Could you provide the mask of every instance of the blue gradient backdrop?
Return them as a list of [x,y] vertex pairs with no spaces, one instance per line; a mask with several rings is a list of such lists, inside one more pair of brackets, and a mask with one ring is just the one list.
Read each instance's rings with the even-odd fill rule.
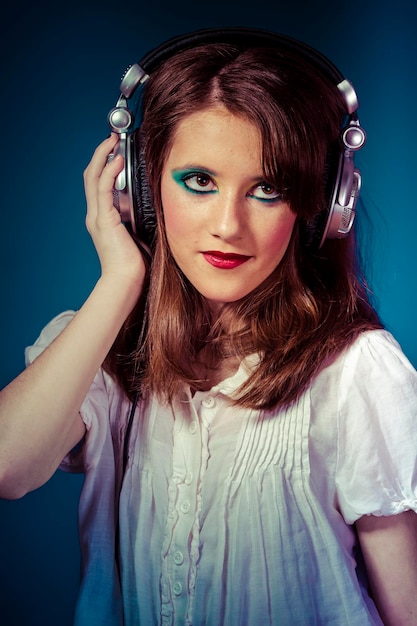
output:
[[[1,146],[2,201],[0,237],[1,304],[1,351],[0,380],[2,387],[23,369],[23,351],[50,318],[64,309],[79,307],[96,281],[99,269],[94,250],[84,227],[85,205],[81,175],[95,147],[109,133],[105,116],[118,97],[119,78],[127,65],[167,38],[197,28],[221,26],[248,26],[268,28],[302,39],[326,53],[355,85],[361,101],[360,116],[369,138],[358,162],[364,176],[363,195],[373,227],[366,239],[366,256],[380,314],[416,367],[417,363],[415,186],[417,173],[416,72],[417,59],[416,14],[411,2],[403,0],[392,3],[364,1],[357,7],[346,1],[276,0],[272,3],[231,0],[225,8],[220,0],[205,4],[190,2],[153,3],[75,0],[69,4],[47,2],[15,3],[2,14],[2,137]],[[79,555],[76,521],[77,500],[83,477],[57,473],[48,484],[19,501],[0,501],[0,625],[5,626],[71,626],[79,576]]]

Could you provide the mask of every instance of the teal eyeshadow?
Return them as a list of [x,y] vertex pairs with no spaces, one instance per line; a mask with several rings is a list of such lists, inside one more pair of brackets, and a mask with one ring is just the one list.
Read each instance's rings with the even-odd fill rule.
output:
[[213,173],[203,169],[195,168],[189,168],[191,169],[179,170],[172,170],[171,174],[174,181],[183,187],[191,193],[199,194],[201,193],[206,194],[211,193],[215,193],[215,190],[207,191],[199,191],[189,188],[185,183],[186,178],[192,175],[203,174],[212,177]]
[[[207,191],[197,191],[190,188],[185,184],[185,180],[188,176],[201,173],[210,176],[210,177],[215,175],[207,170],[196,168],[189,168],[191,169],[179,170],[172,170],[171,174],[174,181],[183,187],[191,193],[199,194],[202,193],[202,194],[215,193],[217,190]],[[251,196],[260,202],[267,204],[271,204],[282,200],[282,194],[278,197],[269,199],[267,198],[258,198],[255,196]]]
[[172,173],[172,177],[175,182],[179,184],[184,184],[184,178],[189,175],[193,173],[193,170],[173,170]]

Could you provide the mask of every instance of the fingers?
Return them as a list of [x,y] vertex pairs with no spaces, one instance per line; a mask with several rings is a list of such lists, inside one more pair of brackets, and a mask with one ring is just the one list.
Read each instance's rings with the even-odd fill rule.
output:
[[123,167],[124,161],[122,156],[118,155],[109,161],[108,157],[116,147],[119,137],[114,133],[96,148],[90,162],[84,172],[84,181],[87,204],[86,227],[93,241],[101,263],[102,276],[113,280],[116,275],[118,280],[127,278],[129,283],[143,280],[146,268],[140,251],[122,222],[120,214],[113,205],[113,191],[116,179]]
[[115,223],[120,222],[120,217],[113,205],[113,190],[115,182],[117,176],[123,168],[123,159],[119,154],[111,160],[108,159],[109,154],[115,149],[118,141],[118,136],[114,133],[101,143],[96,149],[89,164],[84,172],[84,180],[85,192],[87,203],[87,215],[86,220],[89,231],[100,222],[105,223],[108,221]]
[[118,143],[118,137],[116,133],[112,133],[109,137],[99,144],[95,150],[91,160],[84,173],[84,178],[90,179],[99,176],[106,165],[108,156]]
[[112,172],[118,159],[116,158],[108,162],[108,157],[117,144],[118,139],[116,134],[112,133],[108,138],[101,143],[99,145],[95,150],[90,162],[84,172],[84,181],[86,190],[87,200],[90,199],[91,194],[93,194],[100,178],[104,171],[107,164],[108,164]]

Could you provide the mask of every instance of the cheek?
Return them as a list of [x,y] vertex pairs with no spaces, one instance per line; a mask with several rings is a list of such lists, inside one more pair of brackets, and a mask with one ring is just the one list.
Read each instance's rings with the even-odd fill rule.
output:
[[165,202],[163,210],[166,235],[169,243],[174,242],[187,235],[190,229],[190,221],[186,217],[185,213],[178,208],[175,204],[175,200],[171,197],[169,202]]
[[191,243],[195,238],[194,233],[196,229],[193,223],[193,212],[184,204],[184,200],[180,197],[176,190],[171,188],[165,193],[161,194],[166,237],[170,249],[174,257],[178,262],[178,257]]
[[185,197],[183,191],[176,184],[169,180],[162,179],[161,190],[161,197],[166,235],[171,248],[177,244],[185,245],[196,238],[196,233],[202,230],[199,215],[195,210],[195,200],[191,197]]
[[264,235],[258,242],[262,248],[265,255],[272,257],[276,257],[281,258],[285,252],[290,241],[296,217],[291,211],[290,213],[272,225],[264,230]]
[[163,214],[166,233],[168,241],[177,231],[181,232],[181,227],[182,221],[180,213],[178,210],[178,203],[176,199],[175,190],[171,185],[164,183],[164,179],[162,179],[161,190],[161,199],[163,210]]

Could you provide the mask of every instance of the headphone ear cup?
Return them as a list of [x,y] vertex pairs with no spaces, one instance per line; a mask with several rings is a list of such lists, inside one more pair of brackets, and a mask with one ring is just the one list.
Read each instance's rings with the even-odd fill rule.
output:
[[355,218],[357,201],[359,196],[361,185],[361,176],[359,170],[354,167],[353,155],[348,150],[340,155],[339,164],[333,190],[330,196],[330,201],[328,211],[328,215],[320,243],[320,248],[326,239],[340,239],[348,236],[352,228]]
[[151,189],[149,184],[145,156],[145,148],[139,128],[131,137],[131,165],[132,195],[133,211],[135,223],[135,232],[138,239],[149,246],[153,250],[155,242],[156,228],[156,217]]
[[326,209],[307,222],[304,234],[304,244],[309,247],[321,248],[326,239],[341,239],[348,236],[352,228],[356,212],[356,208],[361,186],[361,176],[359,170],[354,167],[353,154],[349,151],[341,151],[339,156],[329,160],[336,163],[337,167],[332,171],[328,164],[325,177],[327,205]]

